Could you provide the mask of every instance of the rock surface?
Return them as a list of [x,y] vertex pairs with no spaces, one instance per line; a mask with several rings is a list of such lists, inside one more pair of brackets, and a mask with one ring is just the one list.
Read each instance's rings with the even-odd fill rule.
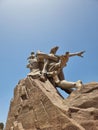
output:
[[4,126],[4,125],[1,121],[0,123],[0,130],[3,130]]
[[73,91],[67,99],[65,99],[60,95],[56,89],[48,80],[46,82],[42,82],[37,79],[32,79],[27,77],[19,82],[17,86],[15,87],[14,92],[14,96],[12,100],[11,99],[10,107],[6,124],[5,130],[98,130],[98,83],[91,83],[84,85],[84,86],[81,90],[77,90]]
[[69,108],[68,113],[69,117],[73,119],[87,130],[98,130],[98,83],[92,83],[94,82],[90,83],[85,85],[84,86],[80,91],[74,91],[65,101],[66,104]]

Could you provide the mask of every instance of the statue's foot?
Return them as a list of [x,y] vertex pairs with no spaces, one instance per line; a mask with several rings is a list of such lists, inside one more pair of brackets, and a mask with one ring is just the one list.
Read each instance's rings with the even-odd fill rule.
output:
[[78,80],[76,83],[76,87],[79,91],[83,86],[83,84],[81,80]]

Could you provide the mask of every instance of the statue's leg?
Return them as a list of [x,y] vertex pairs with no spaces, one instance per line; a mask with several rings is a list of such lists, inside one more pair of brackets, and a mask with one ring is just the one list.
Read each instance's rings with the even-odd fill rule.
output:
[[61,82],[56,74],[54,77],[53,75],[53,78],[58,87],[63,88],[61,89],[74,88],[81,89],[83,85],[81,81],[80,80],[76,82],[70,82],[65,80],[61,80]]
[[76,83],[74,82],[69,82],[65,80],[61,80],[61,82],[56,74],[53,78],[55,82],[58,86],[59,87],[63,89],[66,88],[64,89],[69,88],[75,88],[76,87]]
[[63,89],[70,88],[77,88],[78,90],[82,88],[83,85],[81,81],[80,80],[76,82],[71,82],[64,80],[60,81],[57,85],[59,85],[57,86]]
[[58,84],[57,82],[58,87],[59,87],[63,89],[70,88],[76,88],[76,83],[74,82],[69,82],[65,80],[60,81]]
[[57,75],[54,75],[53,78],[56,84],[59,84],[60,82],[60,81]]

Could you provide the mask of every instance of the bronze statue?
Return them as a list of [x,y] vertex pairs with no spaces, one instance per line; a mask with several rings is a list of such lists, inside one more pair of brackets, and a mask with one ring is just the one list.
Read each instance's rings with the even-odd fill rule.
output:
[[[75,53],[71,53],[67,52],[63,55],[56,55],[56,53],[59,47],[57,46],[56,46],[51,49],[49,54],[44,53],[40,51],[37,52],[35,56],[34,51],[31,55],[28,59],[29,59],[29,65],[28,63],[27,67],[30,68],[30,74],[29,72],[28,76],[32,76],[34,78],[39,78],[40,80],[45,82],[48,78],[54,86],[59,87],[64,90],[68,93],[72,93],[70,92],[74,90],[71,89],[74,88],[80,89],[83,85],[82,86],[82,82],[83,81],[79,80],[76,82],[70,82],[66,80],[65,80],[64,76],[63,69],[66,65],[70,57],[74,56],[78,56],[83,57],[83,55],[81,55],[85,52],[83,51]],[[40,64],[41,62],[41,66],[40,68]]]

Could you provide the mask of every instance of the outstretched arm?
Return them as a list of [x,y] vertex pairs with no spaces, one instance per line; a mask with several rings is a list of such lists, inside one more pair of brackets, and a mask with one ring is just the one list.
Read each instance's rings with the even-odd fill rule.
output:
[[76,56],[78,56],[83,57],[83,53],[86,51],[80,51],[82,52],[73,53],[69,53],[69,57]]

